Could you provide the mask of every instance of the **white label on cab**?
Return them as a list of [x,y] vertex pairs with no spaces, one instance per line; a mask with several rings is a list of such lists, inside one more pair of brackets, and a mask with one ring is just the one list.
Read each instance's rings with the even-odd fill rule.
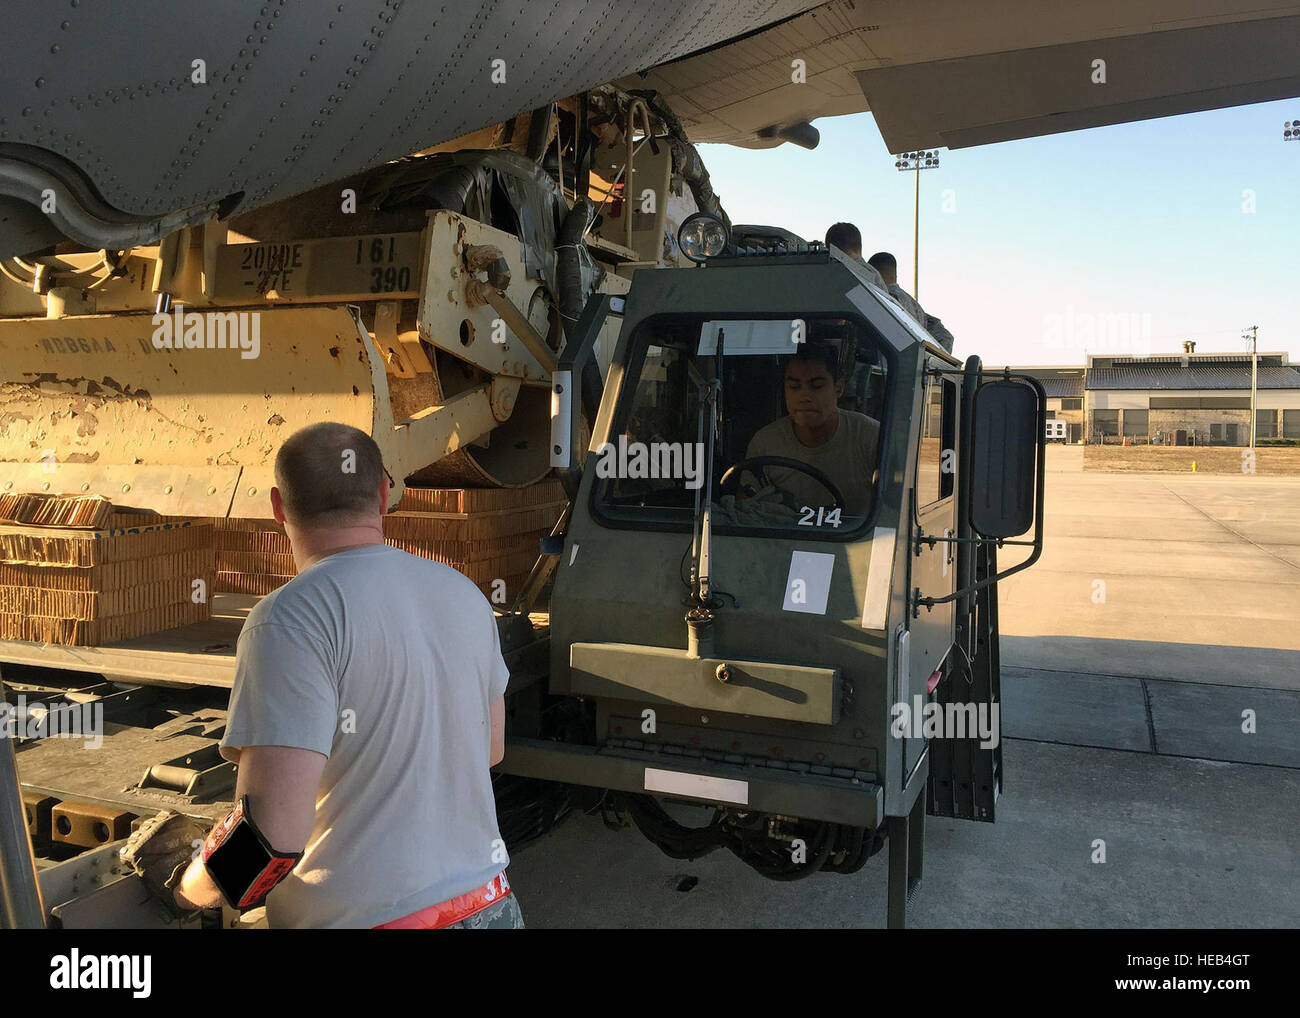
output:
[[826,613],[831,576],[835,559],[834,554],[793,551],[783,602],[783,610],[822,615]]

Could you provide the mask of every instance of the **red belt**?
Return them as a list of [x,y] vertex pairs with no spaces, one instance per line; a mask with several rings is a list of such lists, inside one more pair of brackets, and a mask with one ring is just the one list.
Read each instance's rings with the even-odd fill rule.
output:
[[504,871],[482,887],[378,926],[374,929],[441,929],[454,925],[492,905],[512,893]]

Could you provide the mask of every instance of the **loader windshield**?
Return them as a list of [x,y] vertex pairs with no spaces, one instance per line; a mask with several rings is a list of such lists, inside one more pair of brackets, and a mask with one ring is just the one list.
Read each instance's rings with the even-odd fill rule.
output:
[[631,343],[628,368],[610,440],[596,450],[596,513],[613,524],[689,529],[710,474],[707,459],[711,424],[704,397],[714,381],[718,386],[710,497],[714,526],[719,533],[757,531],[846,536],[865,523],[875,510],[889,363],[864,322],[815,315],[797,319],[706,319],[696,316],[660,316],[643,323]]

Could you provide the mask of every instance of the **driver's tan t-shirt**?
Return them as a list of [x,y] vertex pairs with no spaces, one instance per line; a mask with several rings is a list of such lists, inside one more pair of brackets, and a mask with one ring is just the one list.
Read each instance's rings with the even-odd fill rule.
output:
[[[851,515],[865,515],[871,509],[872,479],[878,456],[880,426],[876,420],[858,412],[839,410],[837,430],[825,444],[814,447],[805,446],[795,437],[792,419],[787,416],[765,426],[757,432],[747,448],[746,457],[777,456],[795,459],[821,471],[840,489],[845,501],[844,511]],[[833,496],[822,484],[803,472],[777,466],[763,467],[769,481],[779,489],[792,495],[799,510],[804,506],[831,508]]]

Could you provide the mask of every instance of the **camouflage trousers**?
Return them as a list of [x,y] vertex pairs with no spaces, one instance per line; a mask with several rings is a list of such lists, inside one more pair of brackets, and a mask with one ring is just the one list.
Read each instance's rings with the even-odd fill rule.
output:
[[525,927],[521,911],[514,892],[470,917],[445,928],[450,929],[524,929]]

